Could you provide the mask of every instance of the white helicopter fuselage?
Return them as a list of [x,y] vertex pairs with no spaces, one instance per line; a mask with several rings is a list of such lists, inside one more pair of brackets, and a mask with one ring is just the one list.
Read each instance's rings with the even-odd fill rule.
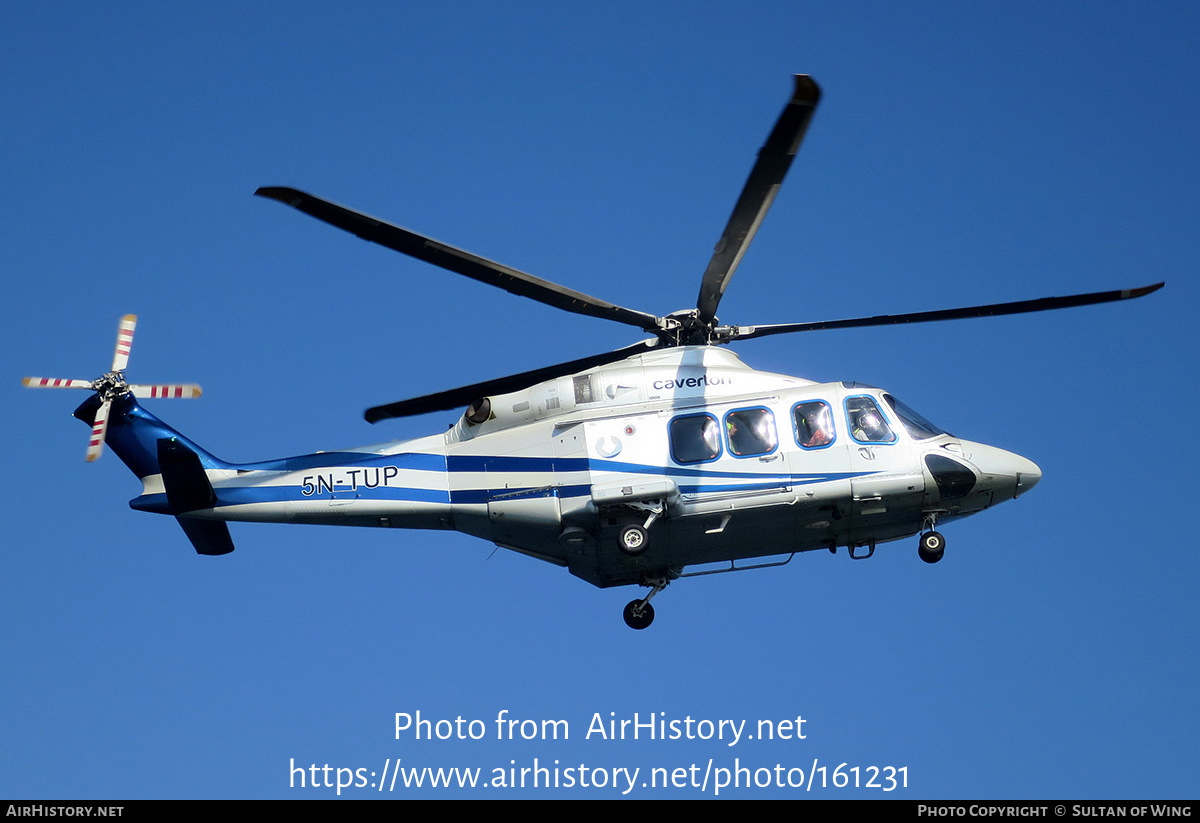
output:
[[145,485],[133,508],[175,516],[197,552],[216,556],[235,550],[225,522],[234,520],[456,530],[562,566],[598,587],[640,583],[652,591],[625,606],[624,621],[633,629],[646,629],[655,616],[649,600],[671,582],[699,564],[724,563],[731,570],[787,561],[737,565],[737,561],[847,546],[851,558],[870,557],[877,544],[920,533],[918,557],[931,564],[942,559],[946,541],[935,526],[1019,496],[1042,477],[1037,465],[1015,454],[949,435],[879,388],[850,383],[822,383],[752,370],[721,345],[773,335],[1001,316],[1141,298],[1164,284],[891,315],[757,325],[722,325],[718,306],[789,170],[822,94],[808,75],[794,75],[791,95],[762,146],[700,281],[695,306],[661,316],[605,301],[288,186],[263,186],[255,192],[370,242],[451,272],[561,310],[622,324],[654,337],[619,349],[369,408],[368,422],[469,407],[448,433],[419,439],[251,464],[222,462],[141,408],[135,397],[198,397],[196,384],[129,385],[124,378],[136,317],[121,318],[111,370],[97,380],[24,378],[29,387],[89,389],[95,393],[74,414],[92,428],[86,459],[96,460],[106,441]]
[[[848,383],[819,383],[750,369],[726,348],[685,346],[652,352],[492,398],[482,413],[469,411],[446,434],[255,464],[223,464],[203,454],[205,473],[215,496],[213,505],[183,513],[169,507],[162,473],[143,476],[144,492],[131,506],[195,519],[457,530],[559,565],[599,587],[643,583],[648,574],[680,575],[687,566],[846,546],[854,557],[869,556],[877,543],[911,536],[935,523],[971,514],[1022,494],[1040,479],[1038,467],[1021,456],[945,434],[880,389]],[[633,524],[643,529],[645,545],[627,546],[623,530]]]

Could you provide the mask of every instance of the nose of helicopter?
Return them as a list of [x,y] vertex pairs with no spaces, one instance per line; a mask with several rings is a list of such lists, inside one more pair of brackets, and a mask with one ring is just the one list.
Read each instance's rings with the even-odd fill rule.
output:
[[981,484],[1006,497],[1016,498],[1033,488],[1041,479],[1042,473],[1039,467],[1030,460],[1014,453],[983,444],[970,443],[968,459],[981,471]]

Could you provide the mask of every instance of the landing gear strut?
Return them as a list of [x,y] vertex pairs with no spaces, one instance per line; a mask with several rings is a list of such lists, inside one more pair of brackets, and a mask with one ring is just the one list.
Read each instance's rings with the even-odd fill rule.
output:
[[650,626],[654,618],[654,608],[649,604],[650,599],[665,588],[670,581],[665,577],[645,581],[652,589],[645,598],[630,601],[623,610],[623,617],[626,624],[631,628],[637,630],[642,630]]

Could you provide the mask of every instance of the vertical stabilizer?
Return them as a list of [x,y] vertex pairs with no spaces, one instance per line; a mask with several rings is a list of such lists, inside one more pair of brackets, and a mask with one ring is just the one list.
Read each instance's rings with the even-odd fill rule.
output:
[[[207,469],[223,469],[231,466],[214,457],[138,405],[132,395],[127,395],[111,402],[108,415],[106,442],[122,461],[140,478],[160,474],[158,440],[173,440],[182,444],[197,457],[200,465]],[[74,416],[91,426],[102,401],[94,395],[76,409]]]

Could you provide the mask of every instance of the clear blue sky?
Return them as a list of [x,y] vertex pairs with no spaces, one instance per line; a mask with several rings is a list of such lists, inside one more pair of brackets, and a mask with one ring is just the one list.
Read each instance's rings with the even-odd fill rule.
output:
[[[0,260],[10,327],[3,337],[6,531],[0,561],[0,797],[326,797],[334,790],[291,788],[290,763],[380,771],[389,757],[412,767],[561,767],[690,768],[908,767],[908,797],[1197,797],[1200,557],[1193,519],[1198,294],[1200,11],[1190,3],[861,4],[836,12],[796,3],[403,4],[7,4],[0,13]],[[84,394],[23,391],[23,374],[93,378],[108,366],[119,316],[139,314],[130,379],[202,383],[202,400],[146,406],[223,459],[250,461],[441,431],[453,414],[367,425],[360,412],[371,405],[627,345],[638,338],[624,327],[554,311],[374,247],[251,193],[260,185],[293,185],[620,304],[659,314],[693,304],[700,275],[796,71],[814,75],[825,94],[792,172],[720,308],[727,323],[771,323],[902,312],[1168,282],[1165,290],[1136,303],[992,320],[769,338],[737,349],[750,366],[820,380],[859,380],[885,386],[947,430],[1033,458],[1045,477],[1028,497],[946,527],[947,558],[935,567],[918,561],[915,540],[882,546],[869,562],[815,552],[779,569],[680,581],[657,597],[654,627],[632,633],[619,616],[636,589],[596,590],[559,569],[460,535],[234,524],[235,554],[198,558],[173,520],[128,509],[140,484],[112,454],[85,466],[86,427],[69,416]],[[592,716],[619,718],[805,720],[803,741],[584,740]],[[395,740],[395,713],[487,722],[484,741]],[[499,711],[513,718],[568,720],[569,741],[495,741]],[[617,788],[477,790],[466,796],[610,798]],[[712,797],[710,788],[634,789],[636,797]],[[752,788],[729,797],[807,796],[793,789]],[[888,796],[832,787],[811,797]]]

